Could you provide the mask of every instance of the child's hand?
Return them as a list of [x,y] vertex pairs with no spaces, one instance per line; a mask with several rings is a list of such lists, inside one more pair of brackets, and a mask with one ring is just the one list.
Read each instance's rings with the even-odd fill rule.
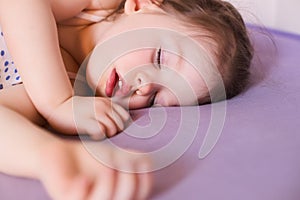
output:
[[101,139],[105,137],[105,136],[110,137],[121,131],[125,129],[130,117],[129,112],[119,105],[112,102],[110,99],[101,97],[86,97],[74,96],[66,101],[57,108],[48,120],[49,124],[55,129],[64,133],[74,134],[75,133],[84,134],[88,134],[94,139]]
[[90,135],[94,139],[100,139],[105,136],[110,137],[123,130],[124,130],[130,117],[129,112],[119,105],[112,102],[110,99],[101,97],[74,97],[73,101],[74,109],[74,114],[76,123],[77,131],[80,133],[85,133]]
[[[150,192],[152,181],[149,173],[129,173],[110,168],[111,167],[104,165],[108,162],[99,162],[88,152],[80,142],[75,141],[67,143],[50,145],[42,150],[42,166],[40,172],[40,179],[51,196],[55,200],[81,200],[120,199],[125,200],[138,199],[146,199]],[[140,169],[145,171],[151,167],[149,159],[144,157],[140,158],[135,158],[132,156],[115,150],[107,146],[101,145],[101,142],[96,142],[95,145],[99,145],[99,151],[106,157],[105,160],[110,159],[109,163],[113,163],[115,168],[120,169],[125,169],[131,171],[139,170]]]

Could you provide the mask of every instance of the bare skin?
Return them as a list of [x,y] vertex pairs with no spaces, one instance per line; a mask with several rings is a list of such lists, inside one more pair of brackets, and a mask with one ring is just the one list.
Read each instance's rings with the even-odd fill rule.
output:
[[[47,83],[61,83],[63,87],[55,86],[55,95],[47,97],[51,90],[48,86],[41,90],[42,85],[36,88],[29,82],[33,79],[25,77],[28,75],[23,74],[24,80],[26,84],[22,84],[11,87],[0,92],[0,117],[1,121],[0,144],[0,171],[10,175],[33,178],[41,181],[52,198],[56,200],[72,200],[123,199],[145,199],[149,194],[151,186],[151,179],[150,174],[127,173],[116,170],[102,164],[95,159],[84,147],[80,141],[66,140],[56,136],[51,132],[43,127],[48,122],[45,118],[52,108],[56,107],[60,100],[64,105],[65,94],[72,96],[72,84],[62,71],[62,76],[54,77],[55,81],[41,81]],[[131,167],[133,172],[141,163],[144,168],[151,165],[148,159],[133,160],[129,156],[121,155],[108,147],[102,146],[101,150],[103,154],[112,155],[111,159],[116,160],[120,169],[123,165]],[[57,59],[53,59],[56,63],[47,63],[52,66],[63,66],[63,69],[73,72],[77,71],[78,65],[70,54],[57,46],[58,54],[53,54]],[[52,125],[66,134],[75,134],[74,127],[67,126],[67,129],[61,121],[64,117],[64,113],[68,113],[65,108],[69,109],[72,104],[59,111],[62,115],[56,117]],[[83,9],[81,3],[94,6],[96,1],[66,1],[74,5],[78,2],[79,7],[69,13],[59,9],[54,14],[58,20],[66,18],[78,9]],[[108,135],[112,135],[121,130],[115,124],[107,125],[107,130],[114,130],[110,133],[105,129],[100,132],[107,132]],[[107,103],[105,109],[111,110],[111,104],[106,100],[99,99],[100,102]],[[46,107],[39,96],[49,100]],[[35,52],[28,52],[27,59],[29,60],[31,54],[37,57]],[[99,128],[95,130],[87,130],[86,133],[99,132]],[[123,112],[124,122],[129,115]],[[50,55],[41,50],[39,53],[43,55]],[[19,7],[23,7],[19,4],[25,2],[16,1]],[[13,5],[15,1],[6,1]],[[37,5],[41,5],[41,1],[36,1]],[[1,1],[1,5],[4,5],[5,1]],[[28,63],[20,66],[26,67]],[[81,102],[86,102],[83,97]],[[25,71],[30,71],[29,67]],[[48,94],[43,95],[44,91]],[[119,106],[118,109],[122,110]],[[62,94],[62,96],[56,96]]]
[[[52,133],[36,124],[42,125],[46,123],[36,110],[25,91],[23,85],[18,85],[6,90],[0,91],[0,117],[2,121],[0,137],[0,171],[12,175],[38,179],[42,182],[52,198],[57,200],[64,199],[75,200],[73,199],[83,200],[88,199],[92,200],[101,199],[119,199],[120,195],[124,199],[145,199],[149,194],[151,186],[151,178],[149,174],[138,174],[121,172],[108,167],[99,162],[87,152],[80,141],[66,140],[59,138]],[[125,165],[133,168],[138,168],[141,163],[145,168],[149,163],[147,159],[141,160],[132,160],[130,157],[122,155],[107,147],[103,147],[101,150],[104,154],[113,155],[112,158],[118,160],[119,166]],[[6,152],[10,149],[9,154]],[[22,99],[22,101],[17,100]]]
[[[108,24],[97,25],[97,32],[92,36],[94,25],[87,23],[80,23],[70,27],[70,18],[76,18],[77,14],[86,9],[113,9],[119,4],[120,0],[109,1],[105,0],[30,0],[30,4],[24,0],[0,0],[0,24],[5,36],[5,39],[23,80],[23,84],[0,91],[0,118],[2,123],[0,135],[0,171],[8,174],[39,179],[43,184],[53,199],[80,199],[84,200],[109,199],[144,199],[148,196],[151,186],[150,174],[127,173],[113,169],[102,164],[93,158],[86,150],[80,141],[70,141],[59,138],[42,126],[48,124],[57,131],[67,134],[85,133],[97,140],[105,135],[112,136],[124,129],[129,118],[129,112],[121,106],[112,102],[105,96],[94,97],[74,96],[73,87],[66,71],[76,72],[82,61],[96,43],[101,31],[106,29]],[[154,20],[146,11],[156,11],[161,17],[162,11],[156,1],[146,0],[126,0],[124,19],[143,19],[135,13],[141,14],[148,19],[148,23],[155,23],[162,20]],[[147,158],[135,159],[129,156],[118,153],[106,146],[100,146],[104,155],[111,155],[111,159],[117,163],[117,167],[127,166],[133,171],[139,168],[150,168],[150,163]],[[133,93],[138,107],[148,106],[154,92],[145,83],[133,86],[138,91]],[[143,51],[143,56],[130,55],[136,58],[148,58],[148,60],[140,59],[128,59],[138,63],[122,62],[118,65],[127,67],[152,63],[153,59],[151,55],[157,55],[157,48],[150,51]],[[159,87],[160,99],[170,96],[165,87]],[[81,109],[78,115],[79,119],[74,119],[74,108],[73,103],[76,101]],[[155,73],[159,69],[153,68],[148,69],[152,78],[157,77]],[[117,26],[126,32],[127,20]],[[164,15],[164,23],[160,26],[167,24],[172,17]],[[176,105],[171,101],[163,103],[157,102],[162,105]],[[82,42],[76,42],[79,36],[87,39]],[[196,74],[190,71],[185,74],[188,81],[191,74]],[[119,32],[118,28],[112,30],[111,34]],[[19,13],[20,18],[16,18],[15,13]],[[163,70],[167,74],[172,70]],[[139,25],[143,25],[144,21],[140,21]],[[85,36],[85,29],[89,31]],[[133,20],[132,25],[136,25]]]

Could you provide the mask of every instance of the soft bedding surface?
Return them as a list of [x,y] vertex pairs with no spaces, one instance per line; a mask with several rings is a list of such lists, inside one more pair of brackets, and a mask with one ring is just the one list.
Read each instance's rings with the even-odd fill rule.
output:
[[[300,79],[300,37],[272,30],[268,31],[272,36],[262,33],[256,28],[251,28],[256,54],[251,70],[252,74],[251,84],[244,93],[226,102],[225,117],[217,120],[221,125],[221,134],[218,141],[210,153],[203,159],[199,159],[199,151],[205,136],[212,124],[212,105],[207,105],[195,107],[171,108],[151,108],[132,112],[136,123],[123,133],[114,138],[112,142],[119,146],[139,149],[156,155],[155,165],[160,169],[153,172],[154,178],[154,190],[150,199],[159,200],[189,199],[228,200],[300,200],[300,194],[300,149]],[[39,181],[8,176],[0,173],[0,199],[7,200],[29,199],[34,200],[48,200],[49,198]]]

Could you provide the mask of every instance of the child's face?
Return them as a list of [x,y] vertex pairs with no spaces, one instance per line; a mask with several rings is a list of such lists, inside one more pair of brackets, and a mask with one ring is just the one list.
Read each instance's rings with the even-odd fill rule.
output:
[[[140,11],[134,14],[121,16],[114,24],[111,28],[107,29],[99,40],[101,42],[106,40],[112,37],[128,31],[149,28],[157,28],[165,30],[173,30],[171,34],[165,33],[167,34],[155,34],[149,29],[143,37],[149,38],[148,44],[136,44],[142,46],[139,48],[131,49],[127,53],[120,55],[110,63],[102,73],[100,79],[94,74],[100,74],[95,72],[93,68],[88,66],[87,71],[87,75],[88,81],[92,88],[96,90],[96,95],[106,97],[111,97],[120,104],[131,109],[147,107],[154,105],[168,106],[189,105],[198,105],[198,100],[207,95],[208,91],[206,84],[206,80],[202,79],[204,73],[207,76],[207,67],[211,66],[212,62],[207,59],[202,59],[210,55],[199,55],[208,53],[204,50],[197,52],[190,45],[190,40],[180,35],[189,33],[173,17],[166,14],[157,7],[150,13]],[[139,43],[138,37],[127,38],[130,43]],[[189,55],[196,55],[191,59],[194,61],[189,60]],[[119,49],[118,44],[111,48]],[[205,67],[206,70],[201,72]],[[178,34],[174,34],[175,30]]]

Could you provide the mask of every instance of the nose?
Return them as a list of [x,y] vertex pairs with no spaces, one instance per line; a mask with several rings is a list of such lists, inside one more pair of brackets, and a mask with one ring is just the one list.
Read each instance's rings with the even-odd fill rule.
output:
[[152,94],[154,90],[154,84],[152,83],[148,83],[144,85],[141,85],[137,88],[136,93],[138,95],[142,96],[146,96]]
[[152,94],[155,88],[154,89],[154,84],[155,83],[151,82],[150,77],[145,74],[138,74],[138,76],[136,78],[136,87],[137,85],[136,94],[143,96],[147,96],[146,95]]

